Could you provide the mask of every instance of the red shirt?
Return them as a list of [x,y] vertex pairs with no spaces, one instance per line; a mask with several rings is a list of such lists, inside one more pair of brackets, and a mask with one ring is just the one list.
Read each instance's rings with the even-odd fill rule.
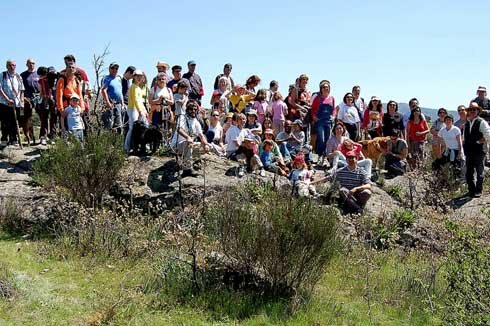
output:
[[411,120],[408,121],[408,126],[409,134],[408,136],[410,141],[421,142],[419,141],[424,141],[426,137],[426,134],[419,136],[416,135],[416,132],[422,132],[428,130],[428,127],[426,121],[421,119],[418,124]]
[[353,151],[357,154],[356,155],[357,160],[359,160],[361,156],[362,149],[362,145],[357,143],[354,143],[353,148],[349,150],[342,144],[339,144],[338,149],[341,153],[345,156],[347,152],[352,151]]

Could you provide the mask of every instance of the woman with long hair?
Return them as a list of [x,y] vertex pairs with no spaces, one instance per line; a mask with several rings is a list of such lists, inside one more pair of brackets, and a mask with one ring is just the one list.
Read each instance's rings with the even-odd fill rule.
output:
[[409,118],[407,126],[407,132],[408,148],[410,156],[411,156],[410,165],[412,169],[415,168],[420,167],[424,157],[424,151],[426,136],[429,132],[428,126],[424,116],[422,115],[419,107],[415,107],[412,111]]
[[403,123],[403,118],[402,114],[398,112],[398,105],[396,101],[390,100],[387,104],[387,112],[383,115],[382,124],[383,134],[386,138],[392,135],[395,130],[400,132],[400,135],[404,135],[405,127]]
[[371,138],[371,139],[382,136],[383,132],[382,128],[383,112],[382,103],[378,96],[372,96],[370,101],[366,110],[364,110],[362,123],[361,127],[364,131],[366,138]]
[[142,121],[146,124],[148,124],[147,117],[146,101],[148,97],[148,88],[146,84],[146,79],[144,74],[141,70],[137,69],[134,73],[133,82],[129,90],[128,105],[127,113],[128,117],[128,125],[129,129],[125,139],[124,149],[129,153],[131,149],[132,143],[132,131],[134,122],[138,121]]

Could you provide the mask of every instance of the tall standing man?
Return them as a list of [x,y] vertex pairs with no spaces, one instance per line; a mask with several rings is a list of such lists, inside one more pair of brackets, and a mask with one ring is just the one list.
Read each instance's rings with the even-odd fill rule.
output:
[[231,76],[232,66],[232,64],[230,63],[226,63],[224,66],[223,70],[223,74],[220,74],[216,76],[214,84],[214,90],[220,89],[219,88],[219,81],[221,77],[224,77],[228,79],[228,90],[230,91],[232,90],[234,86],[234,82]]
[[122,89],[122,77],[118,74],[119,64],[114,62],[109,65],[109,74],[103,78],[101,91],[107,109],[103,116],[104,129],[115,129],[117,133],[122,134],[122,116],[125,110]]
[[34,141],[33,129],[31,125],[31,120],[33,109],[36,109],[36,104],[35,99],[36,95],[39,95],[38,76],[35,70],[35,59],[29,58],[26,63],[27,70],[21,73],[20,75],[22,78],[25,91],[24,92],[24,113],[22,117],[18,117],[19,122],[23,129],[24,133],[26,135],[28,146],[31,140]]
[[[476,198],[481,197],[483,188],[484,174],[484,165],[486,145],[490,140],[490,128],[487,122],[477,115],[482,113],[483,109],[476,102],[472,102],[467,110],[467,120],[464,129],[463,147],[466,158],[466,179],[468,186],[468,191],[467,196]],[[475,173],[476,175],[476,184],[475,181]]]

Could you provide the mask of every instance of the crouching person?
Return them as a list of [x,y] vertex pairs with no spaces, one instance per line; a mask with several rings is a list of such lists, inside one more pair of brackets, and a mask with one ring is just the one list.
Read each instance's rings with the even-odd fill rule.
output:
[[355,151],[348,151],[345,155],[348,165],[336,171],[335,177],[340,186],[340,193],[343,209],[346,213],[363,214],[364,208],[371,196],[371,184],[366,171],[358,166],[357,161],[357,155]]
[[400,131],[395,129],[391,132],[389,140],[387,142],[387,150],[385,156],[385,168],[387,172],[386,178],[392,178],[396,176],[403,175],[406,171],[408,151],[408,146],[405,140],[400,137]]
[[199,107],[197,101],[190,99],[186,106],[186,113],[179,118],[177,129],[172,138],[171,145],[178,155],[182,160],[182,164],[183,170],[182,177],[187,177],[189,176],[194,177],[198,176],[192,171],[192,162],[193,150],[196,144],[194,142],[197,137],[200,140],[204,150],[208,150],[208,144],[206,138],[203,133],[202,128],[196,117]]

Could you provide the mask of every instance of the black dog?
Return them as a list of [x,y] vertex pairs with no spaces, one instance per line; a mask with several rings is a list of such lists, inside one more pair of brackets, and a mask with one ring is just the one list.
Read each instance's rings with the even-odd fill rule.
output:
[[161,143],[163,136],[162,132],[157,127],[153,126],[147,127],[144,123],[140,121],[136,121],[133,126],[132,135],[132,146],[134,154],[139,155],[146,155],[147,144],[151,145],[150,146],[150,155],[157,151]]

